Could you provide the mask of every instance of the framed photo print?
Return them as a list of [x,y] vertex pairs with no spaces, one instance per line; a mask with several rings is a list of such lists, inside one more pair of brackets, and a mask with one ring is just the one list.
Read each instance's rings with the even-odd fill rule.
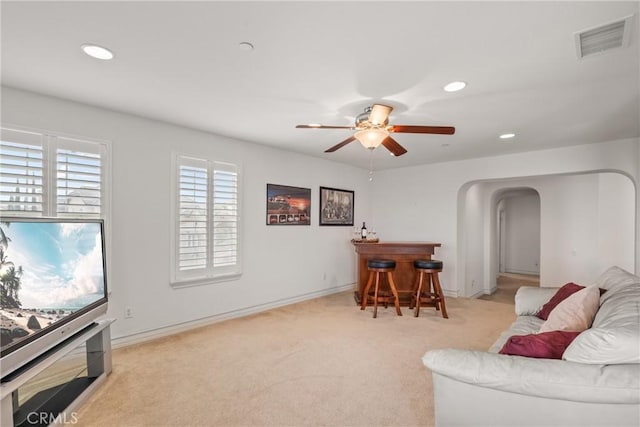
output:
[[272,184],[267,184],[267,202],[266,225],[310,225],[311,189]]
[[350,226],[354,226],[354,191],[346,190],[324,187],[320,187],[320,206],[319,225]]

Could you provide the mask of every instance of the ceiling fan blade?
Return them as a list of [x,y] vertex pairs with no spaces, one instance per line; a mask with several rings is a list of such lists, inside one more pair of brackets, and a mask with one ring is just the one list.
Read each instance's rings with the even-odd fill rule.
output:
[[352,126],[338,126],[318,125],[297,125],[296,128],[313,129],[356,129]]
[[374,104],[371,111],[369,115],[369,122],[375,125],[384,125],[388,122],[388,118],[390,113],[393,109],[393,107],[385,105],[379,104]]
[[408,151],[398,143],[392,138],[389,136],[390,137],[386,137],[382,142],[382,146],[383,144],[393,155],[397,157],[402,155],[406,153]]
[[403,125],[393,125],[388,128],[388,132],[405,133],[412,133],[435,134],[442,134],[451,135],[455,133],[455,128],[448,126],[425,126]]
[[333,152],[353,141],[356,139],[354,136],[350,136],[350,137],[339,143],[333,146],[326,150],[325,151],[326,153]]

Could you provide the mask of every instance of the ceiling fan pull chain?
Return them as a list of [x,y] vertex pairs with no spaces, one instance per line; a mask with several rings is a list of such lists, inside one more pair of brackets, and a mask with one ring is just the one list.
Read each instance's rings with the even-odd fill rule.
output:
[[370,160],[369,177],[369,181],[372,182],[373,180],[373,149],[369,149],[370,153]]

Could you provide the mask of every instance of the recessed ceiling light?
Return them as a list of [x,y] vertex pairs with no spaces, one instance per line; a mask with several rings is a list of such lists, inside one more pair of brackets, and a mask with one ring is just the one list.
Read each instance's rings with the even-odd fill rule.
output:
[[500,139],[510,139],[515,137],[515,134],[513,133],[506,133],[499,136]]
[[115,54],[108,49],[97,45],[91,44],[85,44],[81,46],[84,53],[94,58],[104,60],[109,60],[113,58]]
[[466,86],[466,82],[460,81],[455,81],[446,85],[443,89],[448,92],[455,92],[464,89]]
[[322,126],[321,124],[317,123],[312,123],[308,124],[309,127],[314,128],[318,128]]
[[254,50],[254,47],[252,43],[248,42],[240,42],[239,45],[239,49],[243,51],[250,51]]

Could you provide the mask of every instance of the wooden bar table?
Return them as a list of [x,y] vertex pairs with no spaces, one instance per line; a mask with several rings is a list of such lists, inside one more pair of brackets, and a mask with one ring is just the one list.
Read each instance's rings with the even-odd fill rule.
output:
[[[352,240],[357,256],[357,272],[355,298],[356,302],[359,306],[362,301],[362,295],[369,276],[367,264],[368,259],[388,259],[396,261],[396,266],[393,276],[399,295],[400,305],[409,306],[417,275],[412,262],[418,259],[431,259],[436,247],[440,247],[441,243],[419,242],[372,242]],[[383,286],[388,287],[385,279]]]

